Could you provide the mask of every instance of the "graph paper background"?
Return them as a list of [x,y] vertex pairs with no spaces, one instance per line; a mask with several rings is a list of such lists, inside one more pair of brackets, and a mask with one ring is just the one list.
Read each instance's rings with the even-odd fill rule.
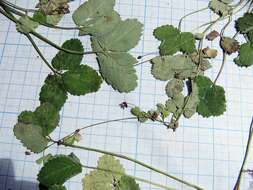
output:
[[[227,112],[221,117],[206,119],[196,115],[191,120],[181,119],[180,127],[175,133],[158,124],[150,123],[140,125],[135,121],[118,122],[89,129],[84,132],[81,144],[92,147],[104,149],[124,154],[145,162],[181,178],[200,185],[209,190],[231,190],[236,179],[241,163],[247,139],[249,126],[253,111],[253,72],[252,68],[242,69],[235,66],[230,58],[218,83],[225,87],[227,95]],[[38,96],[41,85],[49,71],[25,38],[16,32],[15,26],[0,15],[0,164],[0,190],[32,190],[37,188],[36,175],[40,167],[35,162],[37,155],[25,156],[25,149],[13,135],[12,130],[18,115],[22,110],[34,110],[39,103]],[[118,104],[123,101],[134,103],[144,109],[151,109],[158,103],[167,100],[163,90],[165,85],[163,82],[155,81],[150,74],[150,64],[146,63],[137,67],[139,82],[138,88],[130,94],[121,94],[114,91],[104,83],[99,92],[82,97],[70,97],[61,112],[61,119],[60,126],[52,136],[57,139],[82,126],[97,122],[129,116],[129,110],[125,111],[120,109]],[[137,18],[144,23],[144,34],[140,43],[131,53],[138,55],[156,51],[158,43],[152,35],[153,28],[163,24],[177,24],[180,17],[187,13],[207,6],[208,1],[200,0],[117,0],[116,8],[124,18],[129,17]],[[188,189],[187,187],[132,163],[121,160],[129,174],[150,179],[157,182],[166,184],[177,189]],[[73,152],[79,156],[84,164],[95,166],[97,159],[100,155],[89,152],[54,147],[48,151],[54,154]],[[67,39],[77,36],[77,32],[51,30],[40,28],[40,32],[60,45]],[[183,26],[184,31],[190,30],[212,19],[212,14],[208,11],[187,19]],[[56,54],[56,50],[41,42],[37,42],[49,61]],[[81,174],[65,185],[71,190],[81,190]],[[215,77],[219,68],[221,55],[218,56],[208,74],[211,78]],[[33,7],[37,1],[33,0],[20,0],[13,2],[25,7]],[[86,56],[82,62],[98,68],[93,56]],[[60,25],[69,26],[73,24],[70,16],[66,16]],[[90,49],[88,38],[81,38],[86,50]],[[250,189],[250,181],[245,179],[242,188],[243,190]],[[146,184],[140,184],[143,190],[158,189]],[[73,10],[82,2],[78,0],[70,4]],[[233,29],[228,29],[227,33],[233,33]],[[208,45],[215,47],[216,43]]]

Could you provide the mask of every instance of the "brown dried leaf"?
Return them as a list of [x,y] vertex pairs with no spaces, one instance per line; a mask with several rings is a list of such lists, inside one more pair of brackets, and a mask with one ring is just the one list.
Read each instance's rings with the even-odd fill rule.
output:
[[212,41],[217,38],[220,34],[215,30],[214,30],[210,32],[206,37],[207,40]]

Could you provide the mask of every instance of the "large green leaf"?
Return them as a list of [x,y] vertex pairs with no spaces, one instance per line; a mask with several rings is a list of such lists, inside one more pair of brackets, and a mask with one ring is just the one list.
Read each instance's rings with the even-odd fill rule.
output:
[[128,19],[124,21],[119,21],[115,26],[112,31],[111,31],[105,35],[98,37],[97,39],[102,47],[103,49],[113,51],[121,52],[123,51],[127,51],[135,47],[138,43],[142,34],[142,27],[143,25],[136,19]]
[[71,70],[64,73],[62,77],[64,82],[64,85],[69,93],[73,95],[84,95],[88,93],[96,92],[99,89],[102,82],[102,79],[94,69],[86,65],[82,65],[73,70]]
[[88,0],[88,1],[83,3],[73,14],[73,19],[76,25],[80,26],[84,26],[86,27],[92,24],[93,24],[99,19],[104,16],[110,15],[113,10],[113,8],[115,4],[115,0]]
[[[83,55],[79,55],[75,54],[67,53],[63,51],[59,51],[56,55],[52,60],[52,64],[55,69],[60,70],[72,70],[78,67],[82,61]],[[68,40],[63,43],[62,48],[63,48],[74,51],[80,52],[84,52],[84,49],[82,44],[80,40],[78,39],[70,39],[72,40]]]
[[[112,86],[114,89],[119,91],[120,92],[129,92],[135,89],[137,85],[137,78],[136,71],[134,67],[134,64],[138,62],[137,61],[134,57],[127,53],[114,52],[108,53],[98,53],[98,59],[100,68],[100,72],[102,76],[108,84]],[[92,48],[98,51],[102,51],[103,50],[99,47],[99,43],[97,40],[93,39]]]
[[43,132],[40,126],[35,125],[31,124],[17,123],[14,127],[14,134],[16,137],[16,138],[20,140],[24,146],[30,150],[35,153],[39,153],[43,151],[46,148],[48,141],[43,135]]
[[39,99],[41,103],[46,103],[46,102],[50,103],[58,110],[60,110],[66,101],[67,99],[67,93],[62,83],[62,80],[58,77],[54,75],[48,75],[48,76],[45,81],[45,84],[42,86]]
[[223,87],[216,85],[213,84],[211,80],[207,77],[203,76],[199,76],[197,77],[196,77],[195,81],[198,87],[199,100],[200,100],[197,108],[197,112],[204,117],[217,116],[222,115],[226,110],[226,103],[225,92],[223,88]]
[[105,155],[99,158],[98,165],[99,170],[95,170],[90,172],[89,174],[84,177],[83,182],[83,189],[86,190],[114,190],[113,181],[117,182],[125,172],[124,167],[120,164],[119,160],[115,159],[113,156]]
[[54,130],[58,125],[60,118],[58,110],[51,104],[49,103],[44,103],[37,107],[37,108],[34,113],[37,121],[38,121],[39,126],[42,128],[43,132],[44,135],[48,135],[52,132],[54,131]]
[[77,158],[76,156],[68,155],[70,156],[62,155],[57,155],[47,161],[40,171],[38,175],[38,181],[42,184],[48,187],[55,185],[61,185],[71,178],[82,172],[82,166],[80,162]]
[[237,65],[241,67],[247,67],[253,65],[253,43],[249,42],[247,43],[246,43],[242,45],[241,46],[239,52],[239,56],[234,60]]

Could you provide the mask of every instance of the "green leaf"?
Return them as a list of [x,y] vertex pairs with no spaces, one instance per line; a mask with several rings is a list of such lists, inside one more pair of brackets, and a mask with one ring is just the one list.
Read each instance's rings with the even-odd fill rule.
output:
[[253,43],[249,42],[247,43],[246,43],[242,45],[241,46],[239,52],[239,56],[234,60],[237,65],[241,67],[247,67],[253,65]]
[[88,1],[83,3],[73,14],[72,16],[74,21],[76,25],[81,26],[87,27],[88,26],[95,23],[99,19],[104,16],[110,15],[113,10],[115,4],[115,0],[88,0]]
[[178,94],[172,98],[172,100],[175,104],[177,108],[183,108],[185,100],[184,97],[185,96],[181,93]]
[[182,32],[180,35],[180,50],[185,53],[190,53],[188,54],[193,53],[196,49],[195,45],[196,41],[195,38],[193,34],[189,32]]
[[28,16],[21,16],[19,19],[19,21],[16,26],[17,30],[22,33],[27,34],[28,34],[33,31],[38,27],[38,23],[31,20],[31,18],[30,20]]
[[90,172],[89,174],[84,177],[83,182],[83,189],[86,190],[114,190],[113,182],[116,181],[120,180],[121,176],[124,175],[125,171],[123,167],[120,163],[119,160],[115,159],[113,156],[105,155],[101,157],[100,157],[98,162],[98,166],[99,170],[95,170]]
[[226,110],[226,103],[225,92],[222,86],[214,85],[210,79],[204,76],[199,76],[197,77],[196,77],[195,81],[198,87],[199,99],[200,101],[197,108],[197,112],[204,117],[217,116],[222,115]]
[[64,15],[63,14],[51,15],[46,15],[40,10],[36,11],[35,11],[33,15],[33,19],[37,22],[43,24],[56,25],[60,22]]
[[17,139],[19,139],[24,146],[28,149],[35,153],[39,153],[43,151],[46,148],[48,141],[43,135],[43,133],[42,129],[38,126],[31,124],[17,123],[14,127],[14,135],[15,135]]
[[162,55],[172,55],[176,53],[176,52],[180,50],[180,45],[177,44],[181,41],[180,38],[180,31],[176,28],[171,25],[165,25],[155,29],[153,34],[158,40],[162,41],[160,47],[159,47],[161,56]]
[[23,113],[22,111],[18,117],[18,121],[19,123],[30,124],[38,124],[38,120],[37,122],[36,117],[34,113],[35,112],[29,111],[23,111]]
[[51,104],[58,110],[60,110],[66,101],[67,99],[67,94],[66,90],[65,90],[61,79],[54,75],[48,75],[48,76],[45,81],[45,84],[42,86],[39,99],[42,104],[47,102]]
[[170,56],[156,57],[151,61],[153,64],[151,72],[153,76],[157,79],[161,80],[166,81],[174,77],[178,78],[179,79],[183,79],[188,78],[195,77],[197,73],[197,68],[190,58],[187,57],[182,55],[176,55],[174,56]]
[[50,187],[49,190],[67,190],[65,186],[59,185],[54,185]]
[[147,121],[149,118],[146,113],[146,112],[140,110],[140,108],[136,106],[137,107],[133,107],[131,110],[132,115],[136,116],[137,117],[139,122],[143,123]]
[[69,137],[64,139],[63,142],[64,143],[73,145],[75,142],[79,142],[81,139],[81,135],[78,133],[77,133],[73,134],[73,135]]
[[183,113],[186,118],[190,118],[196,113],[197,107],[199,103],[199,95],[198,88],[197,84],[193,81],[191,83],[191,91],[189,95],[185,98],[185,103],[188,98],[187,104],[186,104],[184,109],[184,113]]
[[184,83],[182,80],[176,79],[175,78],[171,80],[167,83],[166,88],[166,92],[169,97],[174,97],[178,94],[183,91]]
[[48,187],[55,185],[61,185],[71,178],[82,172],[82,166],[79,160],[76,159],[71,156],[61,155],[57,155],[47,161],[40,171],[38,175],[38,181],[42,184]]
[[79,33],[79,35],[85,35],[89,34],[95,37],[97,37],[101,36],[106,35],[114,29],[117,23],[118,24],[121,20],[120,15],[115,11],[111,11],[113,12],[105,16],[98,18],[94,24],[90,24],[89,26],[82,27]]
[[236,21],[236,25],[237,31],[241,33],[242,34],[247,34],[248,37],[251,42],[253,43],[253,21],[252,23],[253,17],[253,13],[245,13],[243,17],[241,17]]
[[43,163],[44,164],[45,163],[53,157],[52,154],[46,154],[48,155],[44,155],[38,159],[36,161],[37,164],[42,164]]
[[37,107],[37,108],[34,113],[37,121],[38,121],[39,126],[41,126],[43,133],[45,136],[50,134],[50,133],[54,131],[54,130],[58,125],[60,118],[58,110],[51,104],[49,103],[44,103]]
[[[60,70],[73,70],[77,68],[81,63],[83,56],[84,55],[80,55],[67,53],[63,51],[59,51],[53,59],[52,61],[52,65],[55,69]],[[68,40],[63,43],[62,48],[74,51],[80,52],[84,52],[84,49],[82,44],[80,40],[78,39],[70,39],[72,40]]]
[[136,19],[129,19],[122,21],[118,22],[116,26],[114,27],[112,31],[111,31],[105,35],[98,37],[97,39],[103,50],[109,51],[108,50],[121,52],[124,51],[128,51],[136,46],[138,43],[142,34],[142,29],[143,25]]
[[38,10],[39,11],[35,11],[33,15],[33,20],[39,23],[46,23],[47,21],[47,17],[46,16],[42,11]]
[[212,11],[221,16],[226,16],[228,15],[232,12],[233,8],[229,5],[228,4],[223,2],[219,0],[211,0],[209,4],[209,7]]
[[119,190],[140,190],[140,187],[139,186],[133,178],[126,176],[122,176],[120,179],[118,188],[116,189]]
[[99,89],[102,82],[102,79],[94,69],[86,65],[82,65],[80,66],[74,70],[71,70],[64,73],[62,77],[63,79],[64,85],[66,89],[70,94],[74,95],[78,95],[78,96],[87,94],[88,93],[96,92]]
[[[134,67],[134,64],[138,62],[137,61],[134,57],[127,53],[114,52],[108,53],[98,53],[98,60],[100,68],[100,72],[102,76],[108,84],[112,86],[114,89],[119,91],[120,92],[128,92],[132,91],[136,88],[137,84],[137,78],[136,71]],[[101,48],[99,47],[99,43],[97,40],[93,39],[93,43],[92,44],[93,48],[97,51],[101,51]]]
[[166,106],[166,110],[167,110],[172,113],[175,113],[177,109],[177,107],[173,100],[169,99],[168,101],[167,99],[165,106]]

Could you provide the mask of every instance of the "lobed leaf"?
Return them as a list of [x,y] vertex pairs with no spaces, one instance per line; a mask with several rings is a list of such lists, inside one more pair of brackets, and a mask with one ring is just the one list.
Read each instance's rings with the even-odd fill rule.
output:
[[234,61],[238,66],[243,67],[248,67],[252,65],[253,65],[253,43],[249,42],[247,43],[242,44],[239,50],[239,55]]

